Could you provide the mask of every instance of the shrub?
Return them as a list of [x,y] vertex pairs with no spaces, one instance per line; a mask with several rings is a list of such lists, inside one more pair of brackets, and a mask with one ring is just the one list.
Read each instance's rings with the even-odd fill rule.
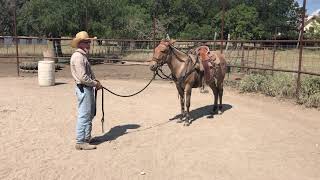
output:
[[265,78],[267,79],[264,84],[263,82],[261,89],[263,91],[261,92],[269,96],[273,96],[273,97],[277,96],[282,97],[294,97],[295,93],[295,86],[294,88],[295,83],[295,79],[291,74],[285,73],[276,73],[273,75],[269,75]]
[[[261,92],[266,95],[276,97],[287,97],[291,98],[295,97],[296,83],[296,78],[288,73],[276,73],[273,75],[265,75],[257,73],[258,74],[252,74],[245,76],[239,84],[229,82],[225,84],[234,87],[239,88],[241,92]],[[308,107],[316,107],[314,108],[320,107],[320,77],[315,77],[309,76],[302,79],[301,82],[301,89],[298,103],[304,104]]]
[[264,76],[259,74],[250,74],[252,75],[245,76],[243,80],[240,82],[240,86],[239,87],[241,92],[256,92],[261,91],[262,83],[263,85],[266,81],[268,79]]
[[320,78],[318,77],[306,77],[308,78],[304,78],[301,83],[301,89],[299,99],[299,103],[305,104],[308,107],[320,107]]
[[[23,70],[38,70],[38,62],[23,62],[19,64],[19,68]],[[61,70],[63,67],[63,65],[59,64],[55,64],[55,70]]]

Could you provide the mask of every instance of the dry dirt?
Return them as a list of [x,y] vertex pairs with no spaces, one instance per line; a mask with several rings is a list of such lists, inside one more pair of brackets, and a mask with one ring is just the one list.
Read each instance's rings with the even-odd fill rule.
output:
[[[173,84],[167,81],[156,80],[142,94],[129,98],[120,98],[105,92],[105,125],[106,133],[101,133],[101,104],[100,93],[98,100],[98,113],[93,125],[93,135],[99,137],[104,140],[97,145],[97,150],[89,151],[78,151],[74,150],[75,140],[76,108],[75,86],[70,76],[68,65],[64,70],[57,72],[56,86],[46,87],[38,87],[36,74],[24,74],[19,78],[15,77],[15,67],[11,64],[1,65],[0,78],[0,179],[99,179],[122,180],[128,179],[147,180],[155,179],[164,180],[210,179],[221,180],[282,180],[286,179],[295,180],[320,180],[320,111],[315,109],[307,109],[289,102],[254,94],[240,94],[233,90],[226,88],[224,98],[224,114],[211,116],[210,112],[213,98],[211,94],[200,94],[198,89],[194,89],[192,99],[191,114],[195,119],[191,126],[185,127],[174,120],[168,120],[179,114],[180,109],[177,93]],[[146,66],[134,66],[98,65],[93,68],[103,85],[121,94],[129,94],[138,90],[146,84],[151,74]]]

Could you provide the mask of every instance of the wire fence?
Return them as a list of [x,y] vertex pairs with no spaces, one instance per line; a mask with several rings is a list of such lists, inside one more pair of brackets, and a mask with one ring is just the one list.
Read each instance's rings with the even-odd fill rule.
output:
[[[222,41],[204,40],[178,40],[174,45],[179,49],[186,52],[200,45],[205,45],[209,46],[211,50],[218,50],[223,49],[227,62],[230,67],[237,67],[244,71],[247,69],[254,69],[269,70],[299,73],[299,50],[297,46],[298,41],[271,40],[265,41],[226,41]],[[68,62],[74,50],[70,45],[72,38],[65,38],[57,39],[34,37],[18,37],[18,56],[16,51],[15,40],[13,37],[8,37],[0,36],[0,62],[15,63],[18,57],[19,63],[24,62],[36,62],[43,59],[43,52],[49,50],[53,51],[57,62]],[[152,57],[154,47],[160,41],[144,40],[134,40],[100,39],[96,39],[92,44],[90,51],[91,61],[94,63],[119,62],[123,61],[140,62],[145,62]],[[315,41],[305,41],[303,45],[302,61],[300,73],[320,76],[320,40]]]
[[[177,41],[176,47],[186,52],[191,49],[199,45],[208,45],[211,50],[219,50],[225,54],[229,68],[237,69],[241,72],[249,72],[249,70],[255,70],[272,71],[289,72],[297,74],[297,84],[296,93],[298,98],[300,87],[300,76],[303,74],[320,76],[320,40],[309,41],[304,39],[305,20],[306,10],[306,0],[303,0],[303,5],[301,15],[299,30],[300,31],[298,40],[268,40],[246,41],[238,41],[224,40],[224,26],[225,2],[221,1],[222,11],[221,15],[220,40],[194,40],[189,40]],[[14,9],[13,36],[0,36],[0,63],[11,63],[15,62],[18,76],[19,76],[19,64],[22,62],[35,62],[43,59],[43,52],[47,50],[53,50],[56,62],[68,62],[73,51],[70,45],[71,38],[55,38],[33,37],[19,37],[17,34],[17,28],[16,9]],[[108,39],[99,39],[93,42],[90,52],[91,56],[90,60],[94,63],[118,62],[125,61],[144,62],[151,58],[155,47],[159,41],[155,39],[156,25],[156,15],[153,24],[153,40]]]
[[[226,58],[228,66],[231,71],[236,71],[242,73],[246,73],[255,70],[261,70],[266,73],[281,72],[290,72],[298,75],[297,85],[296,90],[298,95],[300,88],[300,76],[304,74],[316,76],[320,76],[320,40],[306,40],[302,41],[294,40],[269,40],[251,41],[201,40],[177,40],[175,47],[187,53],[188,51],[201,45],[207,45],[212,51],[222,51]],[[69,63],[70,58],[74,50],[70,45],[72,38],[53,38],[31,37],[16,37],[0,36],[0,63],[16,63],[17,72],[19,77],[19,63],[36,62],[44,59],[44,52],[49,50],[53,52],[56,63]],[[90,51],[90,61],[95,64],[100,63],[139,62],[143,64],[152,58],[154,48],[160,41],[146,40],[114,39],[98,39],[93,41]]]

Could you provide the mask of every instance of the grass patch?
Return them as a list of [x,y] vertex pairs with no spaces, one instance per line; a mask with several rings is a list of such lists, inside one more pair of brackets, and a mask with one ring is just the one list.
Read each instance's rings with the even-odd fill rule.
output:
[[266,76],[265,76],[258,74],[253,74],[251,75],[245,76],[240,83],[239,87],[241,92],[258,92],[262,90],[262,85],[267,81]]
[[299,99],[299,103],[304,104],[308,107],[320,107],[320,77],[308,77],[304,79],[301,84],[301,90]]
[[[242,93],[247,92],[259,92],[268,96],[276,97],[293,98],[295,97],[296,85],[296,77],[289,73],[275,73],[274,75],[252,74],[245,76],[241,81],[238,86],[231,86],[238,88]],[[307,107],[313,107],[317,108],[320,107],[320,77],[308,76],[301,79],[301,90],[298,102],[299,104],[303,104]],[[228,82],[227,84],[233,84]]]
[[291,74],[285,73],[277,73],[273,75],[267,75],[265,79],[265,81],[262,85],[261,90],[263,94],[274,97],[294,97],[295,93],[295,87],[293,86],[295,83],[295,79]]

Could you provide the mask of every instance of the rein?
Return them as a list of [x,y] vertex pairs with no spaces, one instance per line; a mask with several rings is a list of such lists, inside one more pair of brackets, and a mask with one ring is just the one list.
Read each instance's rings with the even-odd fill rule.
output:
[[[162,66],[158,67],[158,69],[156,71],[157,76],[164,80],[174,80],[173,77],[172,73],[169,75],[167,75],[163,72],[162,67],[164,66]],[[161,75],[159,73],[160,71]]]
[[[140,93],[146,89],[151,83],[155,78],[155,77],[157,74],[155,71],[154,74],[150,81],[148,82],[146,86],[139,91],[135,93],[128,95],[121,95],[114,92],[103,86],[102,87],[101,91],[102,103],[101,108],[102,106],[102,116],[101,120],[102,126],[102,133],[104,133],[104,90],[105,90],[116,96],[121,97],[131,97],[136,95]],[[97,91],[99,90],[95,89],[95,100],[97,97]]]
[[157,74],[155,71],[153,76],[144,88],[143,88],[139,91],[129,95],[121,95],[114,92],[103,86],[102,89],[104,89],[111,93],[112,94],[119,97],[131,97],[136,95],[140,93],[146,89],[151,83],[155,78],[155,77]]

